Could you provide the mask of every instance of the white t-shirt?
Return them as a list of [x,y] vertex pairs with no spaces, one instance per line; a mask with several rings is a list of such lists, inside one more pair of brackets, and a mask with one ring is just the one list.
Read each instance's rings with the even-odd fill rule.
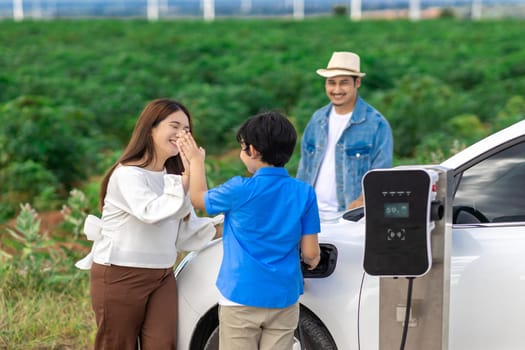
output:
[[333,108],[332,109],[329,117],[328,140],[325,155],[321,164],[318,176],[315,184],[315,188],[321,220],[324,221],[331,220],[339,217],[336,187],[335,170],[335,160],[336,144],[340,137],[345,127],[351,118],[352,112],[343,115],[337,114]]

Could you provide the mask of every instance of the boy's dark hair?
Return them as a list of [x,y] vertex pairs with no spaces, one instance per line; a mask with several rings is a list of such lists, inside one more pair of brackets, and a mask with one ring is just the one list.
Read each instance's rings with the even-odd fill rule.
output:
[[245,151],[249,153],[248,147],[251,145],[261,154],[261,160],[266,163],[279,167],[283,167],[289,160],[293,152],[297,138],[297,134],[295,129],[291,122],[283,115],[275,111],[270,111],[261,113],[251,117],[241,125],[237,133],[237,141],[243,145]]

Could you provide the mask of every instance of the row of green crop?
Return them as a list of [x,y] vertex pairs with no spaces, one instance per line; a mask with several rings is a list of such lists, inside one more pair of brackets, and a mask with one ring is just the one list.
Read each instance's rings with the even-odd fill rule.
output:
[[[351,50],[360,53],[362,69],[367,73],[359,93],[386,116],[394,130],[396,162],[425,162],[449,155],[455,144],[466,145],[525,116],[525,47],[521,45],[524,22],[517,20],[471,22],[449,19],[413,22],[404,20],[351,22],[344,18],[331,17],[305,20],[221,20],[210,23],[194,20],[149,22],[137,20],[102,20],[0,23],[0,220],[13,215],[20,203],[30,201],[41,210],[55,207],[73,186],[90,186],[116,157],[126,141],[140,111],[149,100],[159,97],[174,97],[188,106],[193,116],[196,136],[208,152],[213,172],[209,181],[217,183],[230,174],[242,171],[241,165],[233,159],[220,156],[235,146],[234,130],[247,117],[262,110],[278,109],[289,115],[300,134],[314,110],[327,102],[321,78],[314,73],[316,69],[325,66],[333,50]],[[297,162],[297,152],[288,168],[294,173]]]

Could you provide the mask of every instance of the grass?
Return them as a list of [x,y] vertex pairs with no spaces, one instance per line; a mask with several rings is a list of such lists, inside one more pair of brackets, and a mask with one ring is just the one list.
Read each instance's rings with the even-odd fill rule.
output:
[[84,272],[82,277],[66,287],[63,291],[42,290],[36,291],[25,290],[4,292],[0,293],[1,300],[0,311],[0,349],[21,350],[44,349],[92,349],[96,329],[93,314],[90,303],[88,273]]
[[[22,350],[43,349],[85,349],[92,348],[95,331],[95,323],[90,304],[89,281],[89,272],[77,270],[74,264],[85,252],[86,241],[74,232],[81,217],[85,217],[85,195],[79,191],[72,191],[64,212],[64,222],[55,228],[52,233],[42,232],[40,215],[29,204],[21,205],[20,210],[15,222],[0,231],[0,349],[18,349]],[[69,227],[71,231],[65,231],[64,227]]]

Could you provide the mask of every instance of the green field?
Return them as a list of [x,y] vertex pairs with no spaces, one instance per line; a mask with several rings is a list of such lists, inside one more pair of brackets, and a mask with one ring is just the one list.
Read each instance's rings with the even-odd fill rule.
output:
[[[435,162],[487,135],[525,117],[525,46],[523,42],[523,20],[471,21],[452,19],[413,22],[404,20],[351,22],[346,19],[326,17],[301,21],[285,20],[218,20],[210,23],[194,20],[149,22],[138,20],[104,20],[0,22],[0,223],[20,214],[20,203],[29,203],[39,212],[59,210],[65,203],[72,211],[65,223],[47,236],[38,235],[38,224],[29,213],[16,230],[18,238],[0,227],[0,295],[0,349],[84,349],[91,345],[95,322],[90,309],[87,272],[74,271],[73,263],[87,246],[79,234],[78,221],[88,212],[95,212],[99,178],[122,149],[143,106],[156,97],[170,97],[183,101],[193,115],[196,137],[207,151],[211,186],[244,171],[238,157],[235,130],[250,115],[263,110],[278,109],[287,114],[301,133],[314,110],[327,102],[321,78],[314,71],[326,65],[333,51],[351,50],[361,54],[361,69],[367,73],[359,93],[386,116],[394,132],[395,164]],[[287,168],[295,174],[299,147]],[[71,189],[80,189],[87,198],[72,193]]]

